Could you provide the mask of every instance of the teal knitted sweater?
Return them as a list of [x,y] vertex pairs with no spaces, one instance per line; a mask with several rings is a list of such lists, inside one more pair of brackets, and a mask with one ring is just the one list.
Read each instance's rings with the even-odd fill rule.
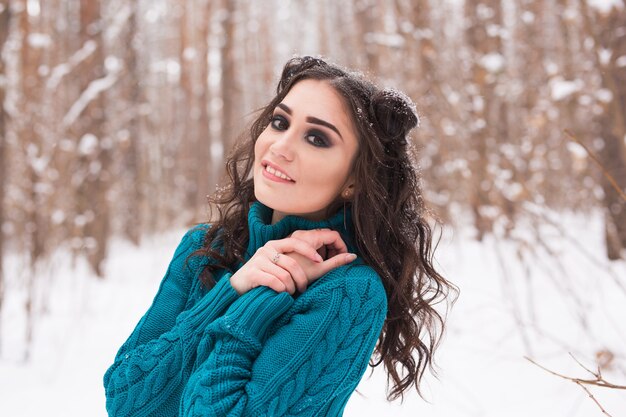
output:
[[[340,416],[364,373],[383,326],[387,311],[386,293],[378,274],[359,257],[350,264],[334,269],[309,285],[305,292],[295,298],[287,292],[277,292],[267,286],[260,286],[240,295],[230,285],[231,272],[220,269],[215,275],[216,285],[208,291],[198,278],[203,266],[212,261],[205,257],[193,257],[185,264],[187,256],[202,245],[208,225],[192,227],[185,235],[177,248],[152,304],[118,352],[113,363],[103,376],[108,416]],[[292,231],[330,228],[339,232],[351,251],[358,254],[354,245],[350,208],[324,221],[311,221],[291,214],[271,226],[272,209],[256,201],[250,208],[248,220],[250,239],[244,259],[248,260],[266,242],[287,237]]]

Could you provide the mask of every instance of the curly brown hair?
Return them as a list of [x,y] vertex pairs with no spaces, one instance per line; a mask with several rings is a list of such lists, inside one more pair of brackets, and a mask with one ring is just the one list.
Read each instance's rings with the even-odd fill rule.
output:
[[[352,170],[355,175],[355,187],[351,207],[356,246],[360,255],[381,277],[388,299],[388,313],[374,353],[380,356],[379,362],[369,364],[374,368],[383,362],[395,385],[387,397],[391,401],[404,396],[404,391],[414,384],[419,395],[424,398],[420,389],[420,382],[427,365],[435,376],[434,353],[440,342],[445,328],[444,319],[434,308],[436,304],[447,299],[451,290],[458,295],[458,288],[443,277],[433,267],[432,231],[427,219],[432,217],[425,205],[419,180],[414,147],[407,138],[408,132],[420,123],[412,101],[402,93],[388,89],[381,89],[361,75],[319,58],[305,56],[291,58],[284,67],[277,88],[276,96],[265,106],[241,137],[226,162],[227,181],[225,185],[208,198],[210,213],[215,206],[220,212],[206,234],[203,247],[191,255],[209,256],[213,261],[201,272],[200,278],[207,289],[216,285],[211,272],[223,268],[231,271],[239,263],[243,263],[249,237],[248,214],[252,202],[256,201],[251,173],[254,161],[254,147],[256,140],[269,124],[273,111],[297,82],[306,79],[325,80],[339,93],[350,113],[359,143]],[[400,375],[396,367],[398,363],[404,368],[404,376]],[[340,207],[334,205],[326,211],[331,214]],[[428,341],[423,341],[421,337],[424,330],[428,333]],[[417,350],[417,363],[413,355]]]

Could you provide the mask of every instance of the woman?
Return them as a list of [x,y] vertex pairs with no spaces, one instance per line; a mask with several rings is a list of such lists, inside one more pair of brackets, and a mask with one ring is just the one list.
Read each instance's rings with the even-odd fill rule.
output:
[[[431,267],[431,238],[416,173],[408,151],[407,134],[419,122],[408,97],[379,88],[362,77],[314,57],[298,57],[287,61],[277,88],[277,94],[262,111],[227,162],[230,183],[212,198],[220,213],[216,222],[191,228],[182,239],[150,309],[144,315],[104,376],[108,411],[110,416],[214,416],[341,415],[376,349],[395,384],[390,396],[397,398],[414,383],[421,396],[418,383],[438,343],[434,330],[435,321],[444,322],[431,305],[452,286]],[[418,338],[423,328],[429,332],[429,346]],[[398,375],[397,364],[405,367],[405,376]]]

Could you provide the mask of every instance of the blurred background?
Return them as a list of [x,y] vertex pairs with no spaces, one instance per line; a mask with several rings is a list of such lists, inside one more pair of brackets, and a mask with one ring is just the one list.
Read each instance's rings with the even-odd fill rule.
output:
[[[186,225],[207,220],[206,196],[214,192],[224,175],[224,159],[246,123],[272,97],[283,65],[292,55],[319,55],[365,74],[379,85],[401,90],[414,100],[422,124],[411,134],[420,156],[421,179],[428,205],[448,235],[466,239],[454,252],[464,258],[494,256],[493,284],[504,289],[494,297],[502,302],[525,354],[534,346],[525,320],[542,321],[535,304],[539,291],[531,285],[537,266],[551,277],[544,279],[560,300],[575,334],[590,342],[584,353],[596,371],[613,372],[613,391],[623,392],[626,378],[626,331],[624,327],[626,286],[626,1],[622,0],[266,0],[0,0],[0,376],[38,378],[33,364],[38,343],[46,332],[45,318],[62,311],[74,318],[88,310],[113,326],[106,306],[96,314],[96,291],[127,292],[118,279],[133,261],[118,261],[134,249],[154,247],[167,260]],[[120,345],[148,305],[168,264],[157,263],[146,285],[146,297],[128,317],[119,318],[111,347]],[[445,275],[463,289],[466,281],[481,291],[479,278],[463,281],[469,268],[485,266],[464,264],[441,249]],[[609,342],[591,334],[593,305],[611,308],[601,319],[613,325],[599,333],[612,335]],[[7,378],[0,387],[7,399],[18,391]],[[560,343],[559,357],[580,342],[576,338]],[[599,416],[600,409],[579,386],[572,391],[581,394]],[[140,250],[146,265],[154,266],[156,254]],[[594,288],[613,298],[585,299]],[[561,324],[541,336],[554,340]],[[101,365],[112,361],[115,351],[107,350]],[[46,363],[61,353],[46,349]],[[577,285],[570,274],[585,271]],[[59,311],[52,300],[67,300]],[[561,386],[574,384],[561,378]]]

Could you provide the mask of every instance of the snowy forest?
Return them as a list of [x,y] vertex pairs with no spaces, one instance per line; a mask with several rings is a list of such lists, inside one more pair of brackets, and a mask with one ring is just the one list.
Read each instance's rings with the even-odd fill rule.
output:
[[[69,286],[104,288],[114,272],[115,241],[131,250],[193,223],[207,221],[207,196],[217,190],[224,177],[224,161],[243,128],[272,96],[283,65],[292,55],[317,55],[362,72],[379,84],[405,92],[416,104],[421,123],[410,137],[418,150],[421,181],[432,217],[450,231],[467,231],[477,254],[492,250],[497,263],[496,281],[510,297],[511,316],[526,352],[532,351],[529,332],[520,328],[525,315],[534,316],[532,276],[538,265],[557,276],[548,285],[575,317],[566,323],[587,340],[588,372],[578,365],[560,378],[526,361],[536,379],[551,379],[583,397],[588,413],[563,415],[622,415],[626,409],[626,264],[626,0],[265,0],[0,0],[0,378],[13,378],[34,359],[44,317],[53,313],[52,289],[65,270],[83,271]],[[583,299],[601,280],[611,325],[601,332],[584,310],[590,305]],[[568,276],[582,258],[592,265],[578,287]],[[10,394],[12,381],[0,379],[0,410]],[[602,347],[595,335],[606,331],[614,336]],[[619,394],[604,400],[588,386]],[[575,363],[564,348],[550,353]],[[159,256],[171,257],[173,239],[168,243]],[[55,266],[60,256],[71,261],[69,268]],[[159,281],[146,288],[149,301]],[[130,326],[139,316],[120,318]],[[23,415],[11,408],[2,416]],[[593,383],[575,382],[574,374]],[[75,415],[98,415],[84,409]],[[115,352],[106,351],[103,365]],[[558,339],[561,326],[549,336]],[[448,415],[489,415],[467,412]],[[103,413],[103,405],[89,405]],[[150,279],[162,277],[162,269]]]

